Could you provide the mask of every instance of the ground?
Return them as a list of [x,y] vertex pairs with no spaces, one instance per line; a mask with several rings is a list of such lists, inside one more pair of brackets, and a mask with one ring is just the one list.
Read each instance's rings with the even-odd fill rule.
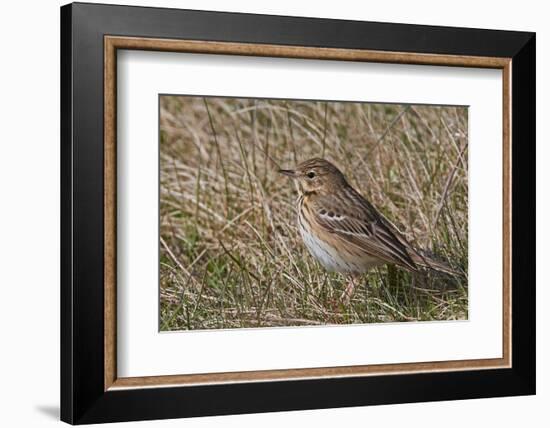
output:
[[[207,329],[466,319],[468,306],[467,264],[468,254],[468,112],[466,107],[433,106],[161,96],[160,163],[160,330]],[[298,195],[293,183],[276,172],[279,167],[291,167],[311,157],[325,157],[340,168],[353,186],[374,204],[415,246],[426,249],[452,265],[460,274],[453,277],[428,273],[414,275],[393,266],[377,268],[362,276],[349,305],[341,301],[340,296],[349,279],[337,273],[328,273],[310,256],[301,240],[296,223],[295,203]]]

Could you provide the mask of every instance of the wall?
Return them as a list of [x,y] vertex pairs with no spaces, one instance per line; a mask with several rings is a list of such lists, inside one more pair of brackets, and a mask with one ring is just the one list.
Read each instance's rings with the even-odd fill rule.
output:
[[[2,62],[0,84],[1,113],[0,164],[0,322],[2,334],[0,361],[2,408],[0,415],[4,426],[26,426],[39,427],[57,424],[58,413],[59,241],[59,6],[63,3],[55,0],[3,3],[0,20],[2,35]],[[303,2],[280,0],[263,3],[242,0],[164,1],[125,1],[133,4],[335,18],[537,31],[538,63],[538,201],[538,265],[548,259],[549,225],[541,220],[549,217],[547,193],[541,184],[550,181],[550,169],[542,170],[550,159],[548,146],[541,143],[548,140],[548,130],[541,127],[550,114],[545,96],[549,96],[548,80],[540,77],[550,75],[548,60],[550,32],[543,2],[530,0],[520,2],[500,1],[485,2],[465,0],[457,2],[394,0],[390,2],[359,2],[351,0]],[[548,272],[540,271],[538,275],[538,396],[314,411],[156,422],[148,425],[197,427],[307,426],[354,426],[461,427],[487,424],[510,427],[521,425],[541,426],[550,419],[544,405],[550,403],[548,356],[549,318],[543,305],[550,296],[543,284],[548,283]]]

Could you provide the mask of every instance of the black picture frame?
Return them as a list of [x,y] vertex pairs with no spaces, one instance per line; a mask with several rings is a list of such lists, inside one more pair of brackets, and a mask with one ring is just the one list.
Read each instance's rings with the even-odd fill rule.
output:
[[[535,33],[259,15],[75,3],[61,7],[61,420],[77,424],[338,407],[535,394]],[[104,391],[104,242],[104,162],[103,139],[104,35],[109,35],[358,49],[438,54],[502,57],[512,58],[512,295],[512,367],[503,369],[263,382]]]

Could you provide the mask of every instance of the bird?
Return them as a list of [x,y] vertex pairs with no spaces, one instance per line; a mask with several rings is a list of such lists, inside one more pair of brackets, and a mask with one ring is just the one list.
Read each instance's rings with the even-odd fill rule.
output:
[[353,294],[355,283],[353,279],[375,267],[387,264],[393,264],[412,272],[428,269],[451,275],[458,274],[448,264],[434,259],[427,255],[427,251],[418,250],[364,197],[350,185],[346,177],[334,164],[323,158],[312,158],[299,164],[293,169],[279,169],[278,172],[297,181],[300,189],[297,205],[297,218],[299,230],[303,241],[309,252],[327,271],[351,275],[352,279],[342,295],[342,300],[349,302]]

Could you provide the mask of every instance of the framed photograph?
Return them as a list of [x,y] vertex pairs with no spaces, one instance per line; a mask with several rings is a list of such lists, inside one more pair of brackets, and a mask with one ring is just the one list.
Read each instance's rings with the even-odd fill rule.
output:
[[535,394],[535,37],[532,33],[76,3],[61,7],[61,193],[62,197],[61,368],[61,419],[75,424]]

